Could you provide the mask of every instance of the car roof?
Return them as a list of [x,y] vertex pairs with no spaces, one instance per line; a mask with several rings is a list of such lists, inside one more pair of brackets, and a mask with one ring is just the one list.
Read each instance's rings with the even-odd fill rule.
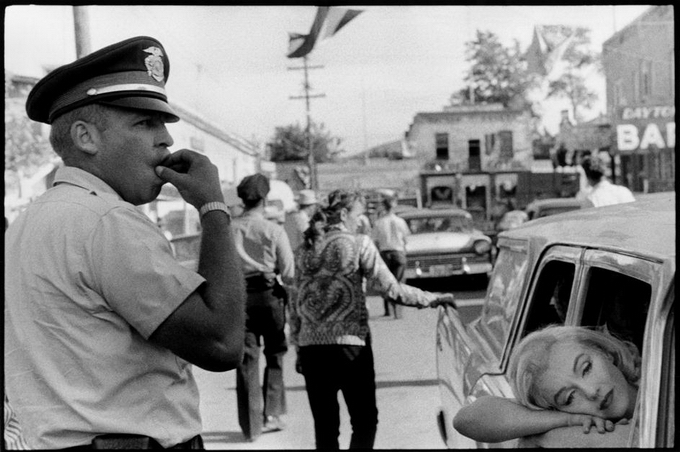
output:
[[655,257],[664,260],[674,258],[676,254],[675,247],[675,192],[665,192],[652,195],[646,195],[644,199],[633,202],[603,207],[594,207],[576,210],[555,216],[550,216],[530,221],[514,229],[499,234],[499,241],[504,238],[528,240],[540,248],[550,244],[571,244],[596,248],[606,248]]
[[575,198],[546,198],[542,199],[537,199],[531,202],[527,207],[527,209],[537,209],[540,207],[547,207],[545,206],[554,207],[581,206],[582,206],[586,203],[583,200]]
[[406,219],[445,216],[461,216],[471,218],[471,214],[465,210],[457,208],[437,208],[433,209],[429,208],[419,208],[421,209],[414,208],[401,212],[397,212],[399,216]]

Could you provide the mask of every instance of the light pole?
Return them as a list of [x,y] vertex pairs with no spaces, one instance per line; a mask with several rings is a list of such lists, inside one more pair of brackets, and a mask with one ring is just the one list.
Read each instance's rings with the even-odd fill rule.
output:
[[305,96],[290,96],[290,99],[305,99],[306,103],[306,135],[308,155],[308,162],[310,174],[310,188],[314,190],[318,190],[318,181],[316,164],[312,147],[311,126],[310,103],[311,98],[325,97],[325,94],[311,95],[308,73],[309,69],[323,68],[323,66],[309,66],[306,54],[303,58],[303,67],[287,68],[290,70],[295,70],[304,69],[304,80],[303,87],[305,92]]

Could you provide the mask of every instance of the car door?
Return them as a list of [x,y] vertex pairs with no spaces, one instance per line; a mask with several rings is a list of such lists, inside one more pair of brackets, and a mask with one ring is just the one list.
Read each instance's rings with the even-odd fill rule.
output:
[[632,447],[667,447],[669,441],[674,442],[674,426],[669,425],[669,419],[674,421],[675,400],[673,384],[669,384],[669,378],[674,378],[674,367],[669,366],[671,350],[675,351],[674,338],[674,266],[662,259],[617,253],[612,251],[591,249],[585,252],[575,302],[568,313],[568,323],[597,327],[636,345],[642,356],[640,387],[638,395],[639,408],[636,412],[634,437],[630,441]]
[[478,446],[474,441],[459,434],[452,426],[452,420],[457,412],[469,399],[472,389],[476,388],[472,397],[481,392],[496,395],[511,396],[510,387],[500,379],[481,383],[480,379],[485,373],[499,374],[502,349],[510,334],[510,326],[523,292],[528,271],[528,246],[525,241],[517,240],[513,241],[505,240],[502,245],[495,268],[488,286],[485,304],[480,317],[466,326],[454,308],[441,309],[437,326],[436,345],[437,367],[442,408],[439,419],[440,431],[448,447],[457,448],[468,448]]
[[[508,361],[514,344],[530,332],[550,324],[564,324],[570,303],[576,275],[580,265],[580,260],[583,252],[581,248],[558,245],[548,248],[537,265],[533,275],[527,272],[524,277],[531,282],[525,297],[519,301],[517,308],[507,326],[502,347],[502,358],[496,371],[487,371],[466,391],[466,403],[470,403],[479,397],[489,394],[498,396],[514,398],[506,374]],[[517,448],[517,439],[507,442],[488,444],[480,444],[477,446],[499,448]]]

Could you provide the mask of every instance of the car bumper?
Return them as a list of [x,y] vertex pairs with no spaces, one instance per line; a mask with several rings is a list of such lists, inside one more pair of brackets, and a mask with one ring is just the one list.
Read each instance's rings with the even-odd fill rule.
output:
[[489,262],[479,263],[481,262],[463,262],[462,265],[446,264],[436,265],[432,265],[426,268],[407,268],[405,271],[405,279],[413,279],[443,277],[458,275],[490,274],[492,270],[492,264]]

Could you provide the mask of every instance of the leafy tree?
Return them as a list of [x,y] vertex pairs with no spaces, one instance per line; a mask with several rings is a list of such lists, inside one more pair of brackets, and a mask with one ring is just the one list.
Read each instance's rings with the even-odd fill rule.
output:
[[32,121],[27,117],[25,109],[25,96],[18,95],[14,96],[9,94],[17,94],[12,88],[11,84],[6,77],[5,96],[5,171],[6,183],[18,184],[20,177],[32,175],[40,166],[53,160],[56,156],[51,149],[48,138],[41,131],[41,125]]
[[[271,160],[276,162],[285,161],[307,161],[309,152],[306,130],[297,123],[295,124],[276,128],[274,138],[267,144],[270,154]],[[334,136],[326,129],[323,123],[319,124],[312,122],[310,126],[311,144],[315,161],[321,163],[335,161],[338,156],[345,151],[340,148],[342,139]]]
[[[536,104],[550,98],[567,98],[570,102],[576,119],[579,120],[581,110],[591,108],[599,97],[585,84],[589,71],[601,71],[600,57],[590,49],[590,30],[582,27],[574,28],[574,35],[561,60],[562,70],[559,78],[549,81],[543,76],[528,72],[524,54],[516,39],[511,47],[504,46],[493,32],[477,31],[476,38],[466,43],[467,59],[470,67],[464,79],[467,86],[451,95],[451,104],[473,102],[478,103],[500,103],[507,107],[531,106],[532,113],[536,117]],[[543,98],[530,100],[532,91],[542,87]]]
[[524,95],[526,90],[532,83],[531,77],[527,74],[523,57],[517,40],[512,47],[505,47],[494,33],[477,30],[475,39],[466,43],[466,59],[471,65],[464,79],[467,86],[452,95],[451,100],[452,104],[463,102],[486,103],[500,103],[507,107],[525,104]]
[[590,29],[579,27],[574,30],[573,40],[567,48],[562,58],[563,69],[562,74],[558,79],[549,82],[547,96],[549,98],[565,98],[569,100],[576,120],[580,122],[581,110],[591,108],[598,99],[597,93],[586,86],[587,73],[592,70],[600,74],[602,70],[600,55],[590,49]]

